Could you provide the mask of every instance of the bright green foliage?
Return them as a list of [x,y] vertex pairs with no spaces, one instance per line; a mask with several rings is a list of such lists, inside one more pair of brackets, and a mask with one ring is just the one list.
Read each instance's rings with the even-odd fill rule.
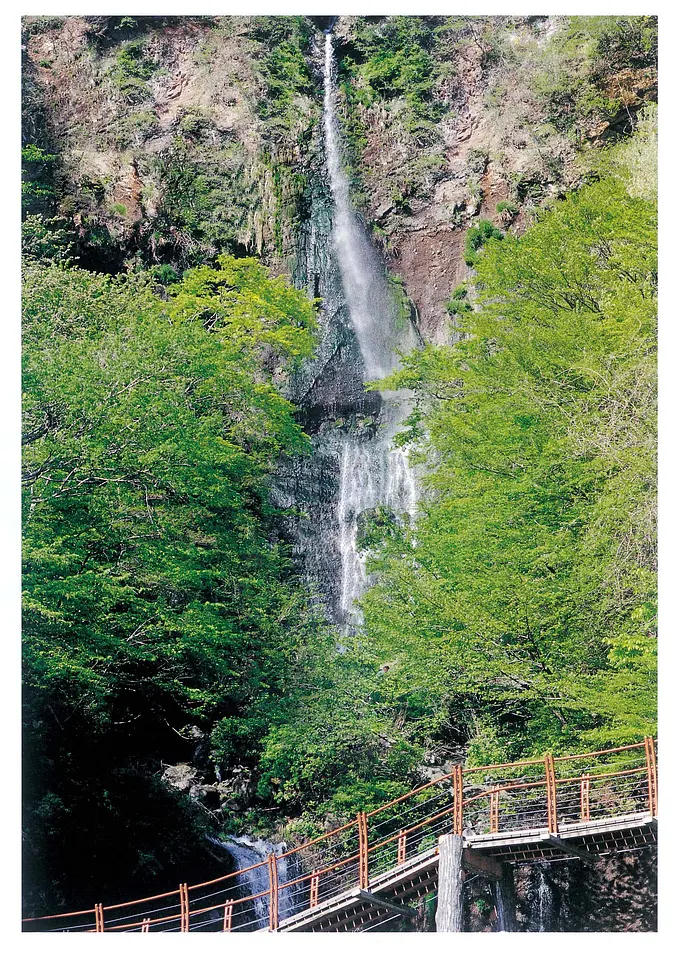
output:
[[477,265],[479,252],[484,245],[490,240],[494,239],[499,240],[503,239],[504,234],[488,220],[483,219],[476,225],[467,230],[464,251],[464,257],[465,263],[469,266],[473,266]]
[[239,144],[229,144],[216,147],[192,141],[196,127],[183,138],[177,137],[173,144],[152,159],[152,170],[162,186],[162,197],[157,214],[145,224],[144,231],[151,248],[181,266],[194,266],[211,260],[220,253],[234,253],[238,248],[239,240],[259,201],[255,184],[248,182],[245,170],[245,158]]
[[380,656],[399,661],[387,680],[424,732],[455,721],[461,738],[472,738],[471,754],[478,760],[543,749],[558,744],[626,742],[655,729],[655,368],[656,242],[654,208],[613,179],[595,184],[555,205],[523,236],[491,245],[476,265],[480,310],[459,316],[464,337],[452,347],[431,348],[410,357],[391,385],[411,387],[419,399],[411,434],[432,466],[415,542],[389,540],[374,561],[381,582],[365,600],[366,629]]
[[472,307],[468,299],[468,290],[464,285],[460,285],[453,290],[450,298],[446,305],[447,312],[452,316],[471,311]]
[[22,254],[27,257],[51,262],[72,263],[74,259],[75,239],[74,231],[68,221],[61,217],[46,218],[38,214],[29,214],[24,219],[22,226]]
[[356,52],[343,58],[341,65],[342,76],[354,79],[358,85],[357,96],[366,106],[376,98],[388,101],[401,98],[405,101],[408,114],[407,129],[417,137],[426,135],[443,113],[443,107],[434,98],[434,86],[437,76],[437,66],[430,50],[434,43],[433,24],[427,18],[399,16],[391,16],[376,24],[363,20],[357,22],[354,45]]
[[656,17],[650,16],[617,17],[607,16],[571,16],[567,30],[559,39],[559,43],[567,50],[577,51],[581,53],[587,52],[593,59],[600,58],[607,61],[609,69],[621,69],[632,66],[650,66],[656,63],[658,44],[658,25]]
[[[296,831],[315,832],[329,818],[337,823],[405,792],[413,781],[413,770],[420,757],[419,747],[408,743],[404,735],[394,724],[394,709],[384,693],[384,675],[377,670],[376,663],[356,644],[342,654],[316,642],[298,646],[295,652],[294,681],[275,702],[273,697],[259,717],[259,722],[266,725],[264,747],[259,759],[258,797],[267,805],[277,804],[298,818],[294,825]],[[216,757],[230,759],[223,746],[234,735],[227,722],[217,727],[213,736]],[[244,727],[241,734],[246,742],[252,735],[252,730]]]
[[619,144],[606,158],[605,162],[611,163],[612,157],[628,183],[631,194],[655,203],[658,196],[658,160],[657,109],[656,104],[650,103],[640,112],[636,134]]
[[64,687],[93,716],[109,717],[120,697],[137,704],[152,697],[152,687],[177,701],[180,709],[200,716],[229,694],[229,678],[240,675],[233,657],[248,659],[262,642],[279,602],[275,585],[282,560],[262,536],[267,513],[265,476],[282,453],[304,450],[304,439],[286,402],[271,382],[258,358],[267,350],[267,360],[306,355],[311,347],[311,308],[303,296],[279,281],[270,281],[256,262],[224,260],[219,270],[200,269],[189,273],[166,308],[153,298],[144,282],[104,280],[78,271],[51,270],[41,275],[29,267],[26,284],[25,342],[26,624],[31,680],[42,690]]
[[261,106],[260,113],[262,117],[270,121],[270,126],[276,122],[284,127],[286,123],[290,124],[295,110],[296,97],[300,95],[311,95],[314,89],[308,63],[303,53],[308,47],[308,37],[301,42],[301,37],[295,36],[281,42],[266,56],[264,63],[267,88],[267,98]]
[[[294,816],[297,835],[317,830],[326,816],[339,820],[409,789],[417,753],[394,726],[394,710],[382,693],[384,677],[362,650],[339,655],[328,625],[317,622],[277,535],[277,515],[269,499],[271,474],[283,456],[305,454],[309,445],[280,389],[293,366],[313,349],[314,317],[310,301],[280,278],[271,280],[257,260],[223,257],[216,268],[198,267],[173,284],[169,271],[112,278],[27,259],[24,292],[24,638],[27,882],[30,910],[47,911],[91,895],[92,883],[110,899],[148,892],[152,883],[174,882],[178,865],[197,855],[207,826],[199,808],[168,789],[159,780],[160,763],[192,758],[182,734],[192,724],[207,733],[202,764],[246,765],[257,771],[257,800],[251,811],[230,814],[225,829],[273,831],[272,809]],[[165,299],[157,299],[158,279],[168,283]],[[215,868],[210,860],[194,879]]]
[[55,194],[53,183],[54,168],[58,158],[35,144],[29,144],[21,151],[22,165],[22,207],[27,214],[44,212],[53,200]]
[[149,90],[147,82],[157,70],[157,66],[147,58],[144,39],[123,43],[116,56],[115,63],[109,72],[110,77],[124,99],[131,104],[141,102],[149,96]]
[[624,110],[625,100],[620,82],[612,88],[611,77],[620,71],[655,68],[657,55],[658,27],[656,18],[648,16],[624,17],[600,16],[576,16],[570,18],[566,26],[555,34],[545,52],[547,68],[535,77],[534,88],[546,111],[546,117],[556,130],[575,134],[581,139],[592,121],[613,119]]
[[499,213],[505,213],[512,217],[516,215],[519,211],[519,206],[511,201],[504,200],[499,202],[496,206],[496,211]]
[[[106,278],[80,270],[26,263],[24,292],[24,618],[29,876],[49,876],[57,896],[62,871],[68,868],[70,896],[84,896],[88,875],[108,876],[110,885],[148,881],[155,871],[143,858],[167,864],[179,851],[165,856],[153,846],[165,841],[163,831],[152,832],[120,860],[120,869],[105,867],[125,832],[125,816],[144,818],[146,807],[128,808],[125,791],[138,798],[161,759],[176,757],[184,742],[174,732],[192,721],[208,729],[219,718],[246,716],[262,700],[278,698],[304,627],[303,602],[273,536],[268,476],[282,455],[303,452],[307,442],[277,386],[286,366],[312,349],[313,311],[304,295],[269,277],[255,261],[223,259],[218,269],[191,270],[172,290],[169,303],[156,299],[145,277]],[[89,796],[72,786],[86,783]]]

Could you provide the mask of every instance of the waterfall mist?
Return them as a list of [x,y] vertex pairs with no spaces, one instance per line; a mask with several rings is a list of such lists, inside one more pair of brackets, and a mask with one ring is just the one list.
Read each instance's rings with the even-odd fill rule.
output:
[[[344,298],[352,327],[360,348],[364,380],[381,379],[397,369],[399,352],[411,350],[420,343],[411,322],[399,325],[396,304],[390,293],[380,259],[351,204],[349,182],[344,170],[336,112],[337,89],[332,33],[327,31],[325,41],[324,82],[324,126],[326,163],[333,204],[332,242],[340,273]],[[417,501],[416,481],[405,450],[394,446],[393,439],[409,409],[408,394],[400,391],[380,394],[378,428],[372,436],[350,431],[340,444],[340,475],[337,514],[340,563],[339,620],[348,631],[360,623],[360,615],[354,604],[367,586],[365,556],[358,544],[361,519],[380,505],[396,517],[406,514],[413,518]]]

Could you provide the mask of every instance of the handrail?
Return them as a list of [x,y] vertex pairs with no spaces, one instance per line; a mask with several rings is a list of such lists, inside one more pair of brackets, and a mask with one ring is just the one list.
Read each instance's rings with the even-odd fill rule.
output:
[[[138,928],[147,933],[150,927],[179,920],[181,932],[190,930],[190,919],[223,909],[225,931],[259,924],[258,915],[241,923],[232,924],[233,908],[267,898],[270,929],[279,929],[279,891],[300,887],[300,896],[314,906],[318,903],[319,878],[356,863],[352,871],[330,880],[330,892],[342,892],[342,884],[369,886],[369,853],[379,857],[373,864],[383,864],[396,855],[398,864],[406,861],[406,843],[437,846],[431,826],[444,818],[449,818],[448,832],[463,832],[465,811],[472,811],[473,824],[487,823],[482,832],[498,831],[499,817],[510,817],[510,823],[523,816],[533,822],[547,813],[549,830],[556,832],[559,814],[573,818],[577,809],[580,818],[589,822],[611,810],[616,802],[641,803],[646,795],[647,809],[656,817],[657,803],[656,739],[649,737],[637,743],[574,755],[538,758],[466,768],[458,767],[325,833],[278,855],[270,854],[266,860],[191,886],[184,884],[168,892],[129,901],[65,913],[25,918],[24,923],[94,916],[94,921],[66,928],[86,932],[102,932]],[[269,869],[269,888],[244,897],[224,899],[225,894],[234,893],[241,883],[199,897],[204,901],[221,896],[220,902],[191,909],[190,893],[240,878],[265,866]],[[556,777],[555,766],[645,749],[644,765],[621,769],[604,769],[602,764],[590,764],[577,775]],[[278,862],[316,847],[320,854],[313,871],[279,884]],[[464,784],[466,775],[541,766],[546,774],[540,779],[513,779]],[[176,913],[177,899],[169,915],[151,918],[145,910],[127,917],[112,917],[110,912],[179,896],[180,913]],[[380,821],[377,815],[438,786],[445,791],[448,800],[443,809],[427,814],[428,804],[442,798],[441,790],[405,810]],[[638,776],[632,787],[624,783],[613,792],[605,787],[600,798],[598,783]],[[581,782],[581,803],[575,807],[572,793],[560,794],[560,787]],[[346,841],[337,841],[324,849],[324,842],[347,831],[353,831]],[[501,796],[513,792],[512,807],[502,812]],[[340,846],[340,858],[327,863],[328,855]],[[522,801],[522,791],[542,791],[538,798],[533,795]],[[482,788],[472,796],[462,796],[467,787]],[[384,827],[396,821],[395,830],[384,836]],[[479,802],[488,799],[485,814]],[[584,778],[587,782],[585,801],[583,795]],[[303,890],[306,883],[311,882],[308,894]],[[151,911],[151,915],[165,909],[161,907]],[[620,793],[632,788],[631,796]],[[376,836],[370,840],[369,830]]]

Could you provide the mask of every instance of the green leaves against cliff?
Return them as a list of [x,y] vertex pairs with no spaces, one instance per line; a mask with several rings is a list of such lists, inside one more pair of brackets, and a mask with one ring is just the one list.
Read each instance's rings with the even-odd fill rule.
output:
[[308,18],[296,16],[284,17],[254,17],[253,35],[264,45],[260,66],[266,86],[266,95],[259,106],[259,115],[267,121],[267,134],[272,139],[284,136],[290,129],[298,126],[304,112],[300,110],[300,100],[314,95],[317,90],[307,57],[313,32],[313,25]]
[[441,116],[444,108],[433,98],[434,86],[437,76],[437,66],[431,52],[435,40],[433,18],[395,16],[381,19],[377,24],[364,20],[357,20],[356,35],[341,62],[342,76],[354,79],[356,86],[355,97],[367,106],[375,99],[387,101],[402,99],[406,104],[408,116],[407,129],[416,136],[424,136]]
[[[126,823],[155,815],[137,798],[154,795],[169,821],[178,816],[177,803],[158,780],[159,761],[185,754],[181,729],[197,722],[207,731],[218,718],[248,715],[285,685],[292,652],[306,630],[302,600],[274,531],[268,477],[281,455],[304,452],[307,441],[294,419],[294,409],[278,390],[292,361],[310,352],[314,310],[303,294],[268,276],[255,261],[224,258],[217,269],[190,270],[165,301],[156,298],[154,283],[143,276],[109,278],[78,270],[27,262],[24,289],[24,662],[26,735],[27,875],[56,901],[67,859],[69,896],[81,898],[96,876],[99,888],[120,893],[173,860],[163,830],[127,845]],[[88,833],[88,855],[73,863],[62,851],[79,848],[81,827]],[[124,877],[111,868],[111,847],[124,845]]]
[[[410,690],[430,691],[433,712],[443,700],[473,711],[468,733],[481,721],[494,725],[506,750],[534,750],[564,741],[617,742],[651,731],[654,725],[655,577],[655,212],[651,204],[629,195],[621,181],[610,180],[593,185],[555,205],[522,237],[491,244],[477,265],[478,310],[457,315],[464,337],[453,347],[432,348],[409,358],[398,381],[415,390],[420,404],[414,427],[428,431],[423,450],[432,467],[415,546],[387,544],[375,561],[382,580],[365,601],[367,630],[385,658],[399,659],[388,680],[408,702]],[[482,739],[489,750],[493,739],[485,725]]]
[[77,271],[29,268],[26,281],[25,340],[26,627],[31,681],[41,688],[65,684],[64,693],[108,715],[117,699],[151,707],[151,688],[175,701],[179,710],[199,715],[226,696],[238,698],[243,674],[234,663],[252,657],[275,622],[282,557],[267,541],[267,474],[282,453],[302,451],[305,440],[270,375],[288,358],[310,352],[312,309],[304,297],[279,281],[270,281],[256,262],[224,259],[219,270],[204,268],[189,273],[167,305],[155,299],[147,282],[131,278],[112,281]]

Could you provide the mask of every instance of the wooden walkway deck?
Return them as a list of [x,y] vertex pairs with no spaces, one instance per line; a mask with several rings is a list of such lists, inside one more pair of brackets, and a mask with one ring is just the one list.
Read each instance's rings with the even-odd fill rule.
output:
[[587,860],[656,843],[657,819],[657,766],[655,741],[650,736],[638,743],[585,754],[524,760],[511,763],[468,768],[454,767],[451,771],[300,846],[220,877],[137,900],[24,920],[24,930],[99,932],[288,931],[362,930],[413,913],[412,903],[438,887],[438,838],[451,834],[463,836],[463,868],[497,878],[514,865],[534,861],[579,859]]
[[[500,881],[502,864],[516,865],[530,861],[563,860],[579,859],[591,862],[601,855],[638,849],[657,842],[657,818],[644,812],[603,819],[599,821],[562,824],[558,835],[539,829],[466,837],[463,858],[463,866],[472,873],[481,873]],[[359,930],[365,925],[374,925],[414,913],[408,903],[437,889],[439,855],[436,846],[373,879],[369,890],[362,890],[358,885],[347,891],[281,922],[279,928],[283,932],[334,932]]]

